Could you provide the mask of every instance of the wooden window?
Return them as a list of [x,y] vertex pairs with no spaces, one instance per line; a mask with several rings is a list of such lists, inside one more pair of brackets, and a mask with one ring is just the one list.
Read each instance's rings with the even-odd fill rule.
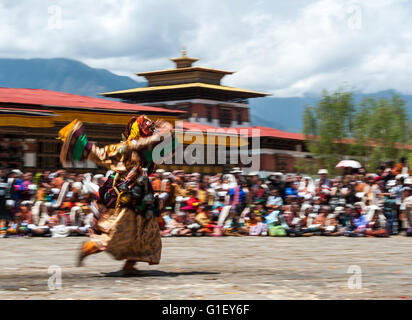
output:
[[51,141],[42,141],[44,142],[40,142],[40,153],[55,154],[59,152],[59,143],[58,143]]
[[237,121],[239,125],[243,123],[242,118],[242,109],[238,109],[237,112]]
[[289,171],[288,170],[288,165],[289,157],[281,156],[282,155],[277,155],[276,158],[276,171],[285,172]]
[[212,107],[210,106],[211,107],[206,107],[207,109],[207,120],[208,122],[212,122]]
[[224,127],[228,127],[231,126],[232,122],[232,110],[227,108],[220,108],[219,110],[219,114],[220,126]]

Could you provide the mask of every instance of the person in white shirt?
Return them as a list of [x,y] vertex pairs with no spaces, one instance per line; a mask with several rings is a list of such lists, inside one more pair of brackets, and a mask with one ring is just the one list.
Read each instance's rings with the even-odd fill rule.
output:
[[279,195],[279,191],[276,189],[272,189],[271,191],[271,195],[268,197],[266,205],[268,208],[273,209],[277,208],[283,205],[283,200]]

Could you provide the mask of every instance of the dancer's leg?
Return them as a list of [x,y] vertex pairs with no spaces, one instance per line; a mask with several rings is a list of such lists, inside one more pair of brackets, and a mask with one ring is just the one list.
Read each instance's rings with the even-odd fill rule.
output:
[[135,266],[137,262],[133,260],[126,260],[125,264],[124,265],[122,270],[124,274],[129,275],[134,274],[138,274],[139,272],[139,271]]
[[83,244],[80,251],[78,259],[78,267],[81,267],[83,263],[83,260],[89,255],[97,253],[101,251],[96,245],[93,241],[88,241],[84,243]]

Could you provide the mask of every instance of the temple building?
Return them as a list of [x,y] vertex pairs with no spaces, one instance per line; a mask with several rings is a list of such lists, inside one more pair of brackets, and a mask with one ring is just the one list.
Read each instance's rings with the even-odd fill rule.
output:
[[[290,172],[296,171],[296,160],[311,157],[305,145],[305,140],[302,134],[289,133],[270,128],[251,126],[248,99],[267,96],[263,93],[225,86],[221,84],[222,79],[233,72],[193,66],[198,59],[188,57],[185,50],[181,57],[170,59],[176,64],[174,69],[137,73],[148,81],[147,87],[102,93],[104,97],[121,99],[121,102],[107,99],[101,99],[45,90],[35,89],[0,88],[0,166],[30,170],[56,170],[62,167],[59,161],[60,141],[56,139],[60,129],[76,118],[84,122],[87,135],[90,141],[103,145],[119,142],[124,128],[131,116],[144,114],[155,120],[161,118],[174,124],[180,132],[177,136],[181,146],[186,151],[189,145],[214,146],[215,163],[207,163],[211,153],[206,152],[202,154],[203,161],[192,163],[186,159],[181,163],[174,162],[159,166],[167,170],[183,169],[187,172],[199,172],[209,174],[228,172],[232,167],[241,167],[246,173],[250,168],[239,163],[230,163],[231,157],[227,151],[233,147],[249,146],[248,154],[259,154],[260,171],[271,172],[275,171]],[[83,172],[92,170],[102,172],[106,170],[88,162],[73,164],[72,171]],[[218,164],[223,149],[227,161],[223,164]],[[206,139],[203,134],[214,130],[218,132]],[[231,133],[219,133],[218,129],[231,130]],[[254,148],[256,139],[260,142],[259,148]]]
[[[59,160],[60,142],[57,138],[59,130],[73,120],[78,119],[84,123],[86,132],[90,141],[103,145],[120,142],[125,126],[131,117],[143,114],[148,115],[151,119],[156,120],[161,118],[173,123],[178,119],[182,111],[123,103],[109,100],[82,96],[40,89],[0,88],[0,166],[14,168],[23,168],[27,170],[56,170],[62,167]],[[86,171],[91,168],[102,172],[107,170],[96,168],[93,163],[76,163],[72,169],[79,172]]]
[[[260,150],[249,150],[260,155],[260,167],[261,171],[273,172],[274,171],[291,172],[295,171],[296,159],[310,157],[304,143],[304,138],[302,134],[289,133],[266,127],[251,127],[248,99],[267,96],[267,94],[259,92],[225,86],[221,84],[222,78],[235,72],[192,66],[198,59],[188,57],[185,49],[181,57],[169,59],[175,63],[175,68],[171,69],[138,73],[136,74],[145,78],[148,83],[147,87],[102,93],[104,97],[117,98],[129,103],[135,103],[168,109],[186,111],[178,117],[184,120],[184,129],[188,131],[193,130],[201,130],[205,133],[208,129],[229,128],[237,129],[240,136],[240,128],[247,129],[247,134],[242,137],[252,146],[253,139],[260,139]],[[184,170],[203,172],[203,170],[222,171],[222,166],[215,166],[211,169],[204,166],[184,166]],[[164,169],[176,169],[177,166],[165,166]],[[256,136],[256,128],[261,133]],[[244,171],[248,171],[245,166]]]
[[250,120],[248,99],[266,96],[268,94],[221,85],[222,79],[227,75],[233,74],[233,72],[202,67],[192,66],[198,59],[188,57],[184,49],[181,57],[169,59],[177,65],[172,69],[153,71],[136,74],[145,78],[148,83],[147,87],[102,93],[104,97],[117,98],[125,102],[185,111],[180,118],[195,123],[217,127],[245,127],[250,126]]

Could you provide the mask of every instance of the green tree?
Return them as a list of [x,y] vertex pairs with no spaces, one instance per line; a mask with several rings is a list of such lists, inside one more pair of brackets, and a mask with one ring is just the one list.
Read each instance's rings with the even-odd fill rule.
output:
[[328,169],[332,174],[336,171],[335,167],[338,161],[342,159],[344,155],[350,154],[351,150],[351,145],[347,143],[347,139],[352,137],[353,124],[355,113],[355,108],[353,100],[353,93],[338,90],[332,93],[323,92],[320,101],[314,106],[310,106],[305,109],[303,117],[304,123],[304,132],[308,145],[309,151],[320,161],[321,165]]
[[364,98],[361,103],[354,122],[355,128],[353,133],[356,143],[357,154],[361,156],[373,171],[376,166],[387,160],[396,160],[403,156],[408,156],[409,152],[406,146],[409,142],[409,137],[411,132],[404,100],[397,95],[393,95],[390,99],[382,98],[378,99],[368,98]]
[[336,164],[346,156],[359,161],[365,166],[373,170],[381,163],[388,160],[397,160],[402,156],[412,158],[409,145],[411,144],[410,138],[412,131],[412,125],[409,121],[404,101],[397,94],[388,99],[384,98],[377,99],[364,98],[357,108],[353,102],[353,93],[338,90],[330,94],[324,91],[320,100],[315,106],[310,106],[305,109],[303,117],[304,125],[304,132],[309,150],[320,163],[332,173],[338,172],[335,168]]

